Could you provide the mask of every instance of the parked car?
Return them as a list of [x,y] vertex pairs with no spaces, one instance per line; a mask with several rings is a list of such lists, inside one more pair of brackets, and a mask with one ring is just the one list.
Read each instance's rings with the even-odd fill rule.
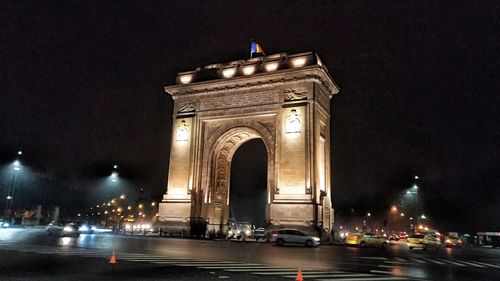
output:
[[281,246],[287,244],[291,244],[302,245],[310,247],[318,246],[320,243],[320,238],[315,236],[308,235],[300,231],[292,229],[283,229],[285,230],[274,231],[271,233],[271,237],[270,242],[276,245]]
[[394,233],[389,236],[389,241],[399,241],[400,237],[396,234]]
[[433,234],[415,234],[408,238],[408,245],[410,250],[412,250],[415,248],[421,248],[425,250],[432,248],[438,250],[442,248],[442,244],[440,239],[437,235]]
[[462,243],[461,239],[456,236],[452,235],[450,235],[446,237],[445,242],[445,246],[448,247],[456,247],[460,248],[462,245]]
[[253,235],[254,233],[254,239],[255,237],[256,241],[259,241],[259,239],[264,239],[265,241],[266,237],[266,233],[265,228],[261,227],[255,229]]
[[77,224],[73,223],[61,223],[51,222],[47,227],[48,235],[51,236],[79,236],[80,234],[79,228]]
[[387,238],[388,237],[382,237],[382,236],[371,233],[350,233],[346,239],[346,243],[349,245],[353,246],[366,247],[370,246],[377,247],[385,248],[388,246],[389,242]]

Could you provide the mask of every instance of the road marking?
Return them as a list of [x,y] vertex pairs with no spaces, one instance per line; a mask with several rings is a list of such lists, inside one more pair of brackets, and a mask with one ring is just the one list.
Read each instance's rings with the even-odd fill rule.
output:
[[[344,274],[335,274],[309,275],[303,274],[303,277],[306,278],[311,278],[315,279],[320,278],[334,278],[336,279],[326,279],[329,280],[339,280],[336,278],[348,277],[362,277],[377,276],[372,274],[356,273],[346,273]],[[296,277],[296,273],[295,275],[282,276],[285,278],[294,278]]]
[[[371,280],[375,281],[378,280],[408,280],[408,278],[400,277],[373,277],[373,278],[366,279],[368,278],[346,278],[341,280],[344,281],[367,281]],[[317,281],[332,281],[337,280],[339,279],[317,279]]]
[[[265,269],[269,268],[268,266],[260,265],[248,266],[236,265],[218,266],[211,266],[209,265],[205,266],[201,266],[197,265],[196,267],[203,269],[217,269],[221,270],[232,269],[255,269],[253,270]],[[177,265],[182,266],[184,265],[181,265],[177,264]],[[186,265],[184,266],[188,266],[190,265]]]
[[397,257],[393,258],[395,259],[402,262],[407,262],[408,260],[401,258]]
[[407,262],[393,261],[384,261],[384,263],[393,264],[402,264],[407,265],[412,264]]
[[488,266],[496,268],[500,268],[500,266],[487,263],[475,261],[475,263]]
[[464,261],[460,260],[460,262],[465,264],[470,265],[475,267],[486,268],[486,266],[485,266],[471,262]]
[[217,277],[220,279],[227,279],[231,278],[228,276],[222,275]]
[[401,269],[402,268],[407,268],[405,267],[400,266],[386,265],[377,265],[377,267],[388,268],[397,268]]
[[381,260],[388,260],[387,258],[383,257],[355,257],[353,258],[362,259],[366,259]]
[[[277,269],[279,272],[289,272],[293,269],[281,269],[265,267],[263,268],[241,267],[243,268],[236,268],[224,269],[224,271],[233,272],[253,272],[256,270],[258,270],[258,272],[277,272]],[[272,271],[267,271],[270,270]],[[280,273],[282,274],[284,273]]]
[[425,264],[428,262],[415,258],[411,259],[415,261],[416,261],[416,262]]
[[[269,272],[265,272],[265,270],[259,270],[259,272],[252,272],[252,274],[259,275],[270,275],[268,276],[277,275],[288,275],[293,274],[295,278],[297,273],[297,271],[296,270],[280,271]],[[307,274],[313,274],[317,273],[318,274],[323,274],[327,272],[317,272],[313,271],[311,272],[307,272]],[[302,272],[304,272],[303,270]],[[339,271],[338,273],[340,273]]]
[[439,259],[442,261],[458,266],[465,267],[465,265],[460,263],[449,260],[443,259]]
[[443,262],[431,259],[428,259],[426,260],[436,264],[444,265],[446,263],[443,263]]

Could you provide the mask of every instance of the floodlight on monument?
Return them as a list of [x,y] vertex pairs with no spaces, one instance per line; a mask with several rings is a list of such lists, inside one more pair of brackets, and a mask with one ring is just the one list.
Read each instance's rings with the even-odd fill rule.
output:
[[292,65],[295,67],[301,67],[305,65],[306,61],[307,60],[303,57],[298,57],[300,58],[296,58],[292,59]]
[[179,79],[182,84],[187,84],[191,82],[193,77],[193,75],[191,74],[187,74],[185,75],[181,75]]
[[266,63],[265,66],[266,71],[270,71],[269,72],[277,70],[279,65],[278,62],[268,62],[270,63]]
[[255,67],[254,65],[251,65],[243,67],[243,74],[246,75],[250,75],[254,73],[255,71]]
[[226,68],[222,70],[222,74],[224,78],[230,78],[234,76],[236,72],[236,68],[234,67],[230,67],[232,68]]

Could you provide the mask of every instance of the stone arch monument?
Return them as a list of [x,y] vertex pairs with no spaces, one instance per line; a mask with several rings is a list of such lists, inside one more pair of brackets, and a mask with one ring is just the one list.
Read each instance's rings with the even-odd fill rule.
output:
[[159,207],[158,219],[166,228],[188,230],[193,220],[208,222],[208,230],[225,231],[229,216],[229,188],[232,157],[238,148],[248,140],[259,138],[264,142],[267,154],[267,192],[266,219],[273,228],[290,227],[300,228],[319,227],[329,231],[333,222],[333,210],[331,206],[330,153],[330,98],[340,91],[317,54],[309,52],[291,55],[285,53],[200,67],[193,71],[178,73],[176,85],[165,87],[165,91],[173,97],[174,103],[173,129],[167,190]]

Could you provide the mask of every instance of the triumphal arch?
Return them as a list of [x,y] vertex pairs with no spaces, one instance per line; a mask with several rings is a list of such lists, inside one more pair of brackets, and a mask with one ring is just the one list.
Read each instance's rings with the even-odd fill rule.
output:
[[328,231],[331,227],[333,218],[331,202],[330,153],[330,98],[340,90],[317,54],[309,52],[291,55],[284,53],[199,67],[193,71],[178,73],[176,85],[165,87],[165,91],[172,96],[174,102],[173,127],[167,189],[159,208],[158,220],[168,226],[188,229],[194,218],[208,221],[208,230],[225,231],[229,217],[231,162],[236,150],[244,143],[252,139],[262,139],[267,151],[267,189],[266,220],[271,227],[319,227]]

